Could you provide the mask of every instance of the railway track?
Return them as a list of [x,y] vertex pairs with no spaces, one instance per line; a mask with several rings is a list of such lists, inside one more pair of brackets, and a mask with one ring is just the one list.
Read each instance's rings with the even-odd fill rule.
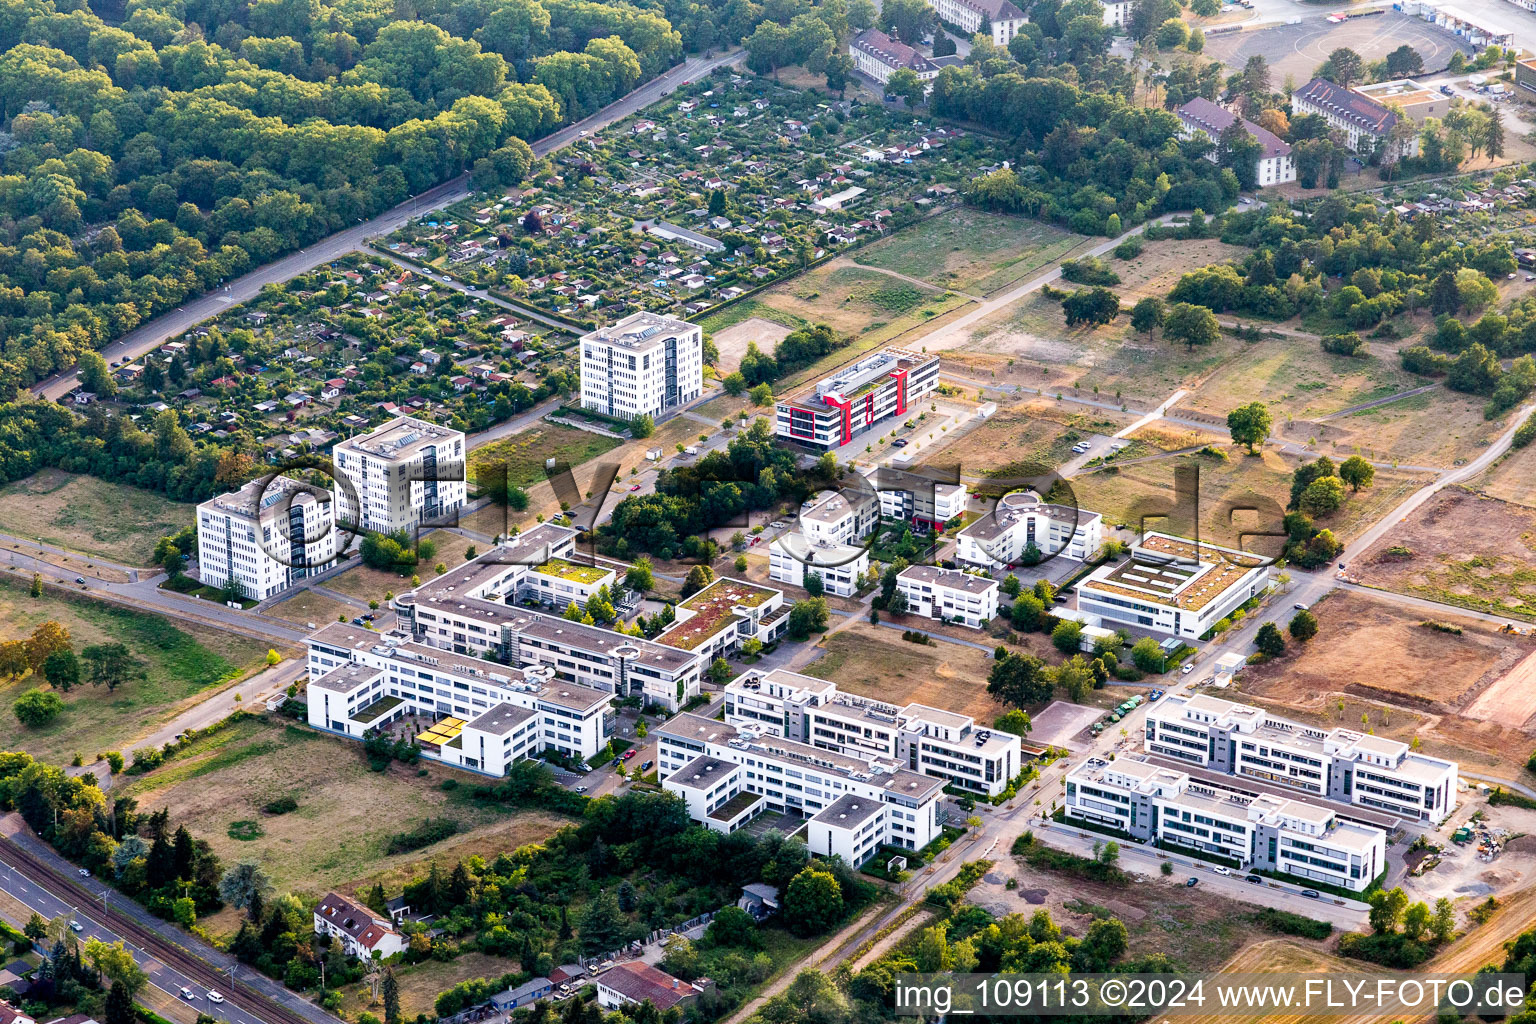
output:
[[78,916],[95,918],[150,956],[206,989],[220,989],[229,1002],[267,1024],[311,1024],[315,1022],[242,983],[126,914],[109,906],[104,912],[95,905],[102,903],[100,895],[91,891],[74,879],[58,873],[11,838],[2,838],[0,842],[0,858],[29,880],[53,891],[56,895],[79,903]]

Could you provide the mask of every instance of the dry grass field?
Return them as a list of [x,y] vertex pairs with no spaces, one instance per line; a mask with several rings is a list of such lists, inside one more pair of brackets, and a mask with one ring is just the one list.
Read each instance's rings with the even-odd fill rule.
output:
[[986,681],[992,660],[989,652],[942,641],[928,646],[902,641],[899,631],[859,621],[826,638],[824,655],[802,670],[805,674],[835,682],[842,690],[898,705],[916,701],[974,716],[979,722],[990,723],[1006,709],[986,693]]
[[1357,452],[1375,460],[1406,466],[1449,468],[1475,458],[1508,427],[1505,419],[1484,420],[1484,400],[1439,389],[1391,403],[1317,421],[1278,422],[1277,432],[1294,441],[1314,439],[1321,450],[1345,456]]
[[[414,1020],[420,1014],[435,1016],[434,1006],[436,998],[440,993],[460,982],[478,978],[495,978],[518,969],[517,960],[490,956],[480,952],[463,952],[450,961],[429,960],[396,968],[402,1020]],[[382,1019],[382,1001],[374,1004],[368,984],[361,983],[344,988],[344,1011],[352,1015],[369,1012]]]
[[[385,601],[385,594],[410,589],[410,572],[399,574],[359,564],[326,580],[323,586],[358,599]],[[461,535],[443,530],[432,530],[424,539],[431,542],[436,549],[431,559],[420,562],[413,571],[425,582],[436,576],[435,565],[440,563],[449,569],[464,563],[467,550],[474,545],[479,553],[487,550],[485,546]],[[500,515],[505,509],[483,509],[489,526],[490,513]],[[276,613],[285,618],[292,618],[282,610],[296,598],[278,606]],[[492,535],[506,530],[504,524],[497,529],[484,531]],[[471,517],[465,517],[464,525],[475,530]],[[328,618],[332,621],[342,608],[338,608]],[[303,621],[322,621],[315,619],[307,619]]]
[[1419,507],[1357,561],[1362,583],[1487,613],[1536,620],[1536,509],[1459,488],[1446,488]]
[[1090,434],[1113,433],[1134,420],[1130,415],[1097,410],[1084,411],[1082,406],[1038,400],[1002,408],[988,420],[971,428],[960,437],[944,446],[934,461],[958,461],[965,475],[978,475],[1004,470],[1015,464],[1041,464],[1053,470],[1070,456],[1070,446]]
[[[481,805],[439,787],[442,780],[463,775],[434,765],[416,769],[397,764],[380,774],[370,771],[356,743],[320,735],[307,729],[262,718],[244,721],[201,741],[163,767],[122,786],[123,792],[138,799],[141,812],[169,808],[173,820],[185,823],[195,837],[206,839],[225,862],[256,859],[272,876],[278,888],[315,899],[331,888],[354,890],[380,881],[395,889],[437,858],[449,864],[463,856],[492,854],[546,838],[565,820],[543,812],[513,812]],[[451,818],[460,825],[460,834],[424,850],[407,854],[387,854],[390,837],[416,827],[427,818]],[[283,795],[299,800],[298,810],[279,816],[266,814],[261,807]],[[230,837],[232,823],[257,822],[262,835],[249,841]]]
[[856,262],[918,278],[937,286],[975,295],[987,295],[1024,280],[1034,272],[1093,244],[1094,240],[1035,221],[961,206],[912,226],[860,250],[854,258]]
[[194,506],[174,502],[150,491],[50,469],[0,487],[0,532],[135,566],[148,565],[157,539],[194,523]]
[[1481,490],[1488,495],[1536,509],[1536,444],[1507,455],[1488,471],[1480,483]]
[[882,343],[932,320],[971,301],[960,294],[918,284],[874,270],[854,265],[849,259],[839,258],[762,292],[757,297],[762,304],[806,322],[828,324],[841,335],[854,335],[866,344]]
[[300,590],[291,597],[265,609],[267,614],[298,624],[314,623],[318,627],[330,622],[335,622],[343,613],[350,617],[355,613],[353,606],[325,595],[308,590]]

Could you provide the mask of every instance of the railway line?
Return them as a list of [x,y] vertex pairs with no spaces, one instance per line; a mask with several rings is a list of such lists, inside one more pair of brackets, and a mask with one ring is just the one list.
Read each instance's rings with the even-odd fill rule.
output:
[[76,880],[56,871],[10,837],[0,838],[0,860],[24,878],[62,898],[77,905],[75,916],[96,921],[183,977],[207,989],[217,989],[224,993],[227,1002],[263,1024],[314,1024],[335,1019],[319,1010],[313,1018],[301,1014],[249,986],[146,926],[133,917],[112,907],[110,897],[106,900]]

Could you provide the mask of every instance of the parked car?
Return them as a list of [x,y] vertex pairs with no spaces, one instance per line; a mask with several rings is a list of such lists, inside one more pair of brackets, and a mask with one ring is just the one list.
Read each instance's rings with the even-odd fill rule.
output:
[[1214,868],[1214,869],[1217,874],[1225,876],[1231,876],[1233,873],[1231,869],[1225,866],[1219,865]]
[[77,584],[83,585],[87,582],[83,576],[78,576],[74,579]]
[[1320,893],[1316,890],[1310,889],[1306,889],[1301,891],[1300,895],[1307,898],[1314,899],[1320,898]]
[[1199,878],[1192,876],[1186,880],[1185,885],[1187,887],[1196,887],[1199,883]]
[[640,764],[640,772],[649,772],[654,765],[654,761],[648,760]]
[[621,760],[628,760],[633,758],[638,751],[632,748],[625,751],[621,756]]
[[1304,603],[1297,603],[1293,606],[1295,610],[1305,611],[1308,610],[1308,605]]
[[1194,666],[1191,664],[1185,664],[1180,670],[1181,675],[1189,675],[1193,670]]
[[1246,883],[1258,885],[1263,884],[1263,879],[1259,876],[1255,875],[1248,875],[1245,879]]
[[579,794],[583,794],[588,792],[588,787],[583,785],[575,787],[575,791]]

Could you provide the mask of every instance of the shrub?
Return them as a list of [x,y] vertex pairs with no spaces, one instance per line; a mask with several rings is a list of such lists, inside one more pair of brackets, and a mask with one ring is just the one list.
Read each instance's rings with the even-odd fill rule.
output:
[[272,815],[282,815],[296,810],[298,806],[297,800],[290,796],[284,796],[268,802],[262,808],[265,813]]
[[1327,939],[1331,934],[1334,927],[1330,923],[1316,920],[1291,912],[1265,907],[1251,915],[1254,921],[1264,927],[1276,932],[1319,940]]
[[459,825],[457,821],[448,818],[428,819],[411,831],[395,834],[390,840],[387,847],[388,854],[396,854],[416,851],[453,836],[459,831]]

